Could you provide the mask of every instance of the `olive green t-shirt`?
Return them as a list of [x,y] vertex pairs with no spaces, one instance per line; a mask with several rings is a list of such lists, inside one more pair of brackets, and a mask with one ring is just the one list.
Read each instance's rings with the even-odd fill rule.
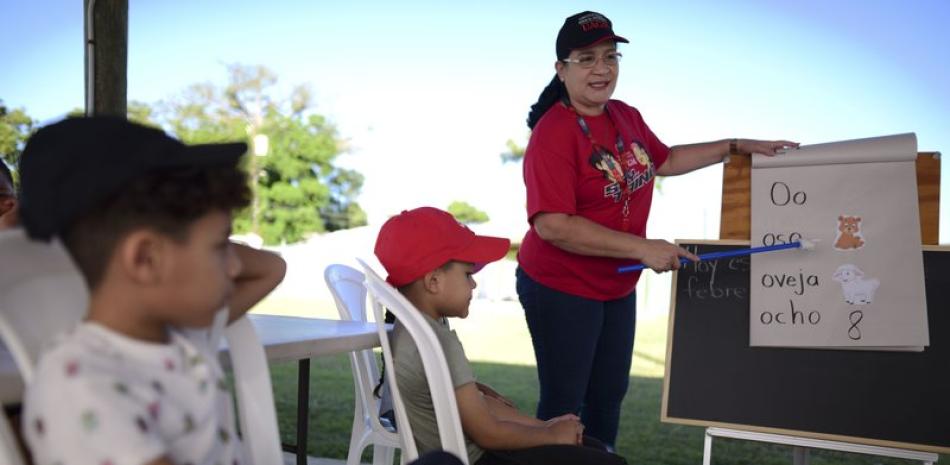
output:
[[[435,413],[421,358],[415,344],[407,330],[397,320],[394,326],[391,341],[397,382],[420,454],[441,448]],[[456,389],[466,384],[475,382],[475,377],[458,336],[449,326],[445,318],[434,320],[427,315],[422,314],[435,333],[442,347],[448,366],[453,385]],[[483,450],[466,436],[465,440],[470,463],[474,464],[483,455]]]

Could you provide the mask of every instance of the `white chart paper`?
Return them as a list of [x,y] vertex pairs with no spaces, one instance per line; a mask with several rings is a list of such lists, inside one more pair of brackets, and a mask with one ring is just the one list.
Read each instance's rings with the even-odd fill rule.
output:
[[920,350],[929,344],[915,166],[917,147],[914,133],[806,146],[772,157],[753,155],[751,199],[752,217],[752,246],[780,244],[802,239],[815,241],[815,250],[789,250],[752,255],[751,261],[750,306],[750,345],[759,346],[887,350]]

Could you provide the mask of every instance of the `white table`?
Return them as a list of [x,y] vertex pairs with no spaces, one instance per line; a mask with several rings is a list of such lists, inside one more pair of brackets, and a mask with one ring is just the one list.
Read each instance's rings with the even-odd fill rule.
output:
[[[380,345],[375,323],[363,323],[351,321],[267,315],[249,315],[262,342],[269,362],[298,360],[298,384],[296,445],[284,445],[285,450],[296,454],[297,465],[306,465],[309,424],[309,403],[310,359],[319,356],[337,354],[376,347]],[[222,363],[227,366],[227,351],[222,351]]]
[[[248,317],[254,325],[263,345],[269,363],[298,360],[298,388],[297,445],[284,447],[297,454],[297,464],[306,464],[306,449],[308,433],[309,383],[310,357],[337,354],[376,347],[380,345],[375,323],[369,323],[313,318],[252,314]],[[22,398],[23,386],[10,353],[0,343],[0,402],[4,405],[17,405]],[[228,366],[229,362],[227,351],[221,350],[222,365]]]
[[[252,322],[265,350],[268,362],[281,362],[349,352],[376,347],[380,345],[375,323],[365,323],[342,320],[256,314],[249,314],[249,318]],[[222,351],[222,362],[227,363],[227,353]]]

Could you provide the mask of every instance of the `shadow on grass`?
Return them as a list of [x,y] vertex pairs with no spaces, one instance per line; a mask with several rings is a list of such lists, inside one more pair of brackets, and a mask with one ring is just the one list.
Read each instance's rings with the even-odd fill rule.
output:
[[[623,405],[617,449],[632,464],[647,464],[694,465],[702,462],[703,428],[699,427],[661,423],[659,419],[662,385],[662,379],[633,376]],[[311,364],[310,423],[310,439],[307,452],[312,456],[345,459],[353,420],[354,393],[349,360],[345,355],[312,359]],[[538,388],[535,367],[528,366],[475,362],[473,368],[479,380],[492,386],[515,402],[522,412],[533,414],[537,400]],[[713,451],[713,463],[719,465],[788,465],[792,463],[791,447],[716,438]],[[272,365],[272,376],[282,439],[288,444],[295,441],[297,366],[295,362]],[[811,451],[810,461],[811,465],[877,464],[907,464],[916,462],[826,451]],[[940,463],[948,461],[950,457],[942,454]],[[368,451],[363,458],[364,463],[370,461]]]

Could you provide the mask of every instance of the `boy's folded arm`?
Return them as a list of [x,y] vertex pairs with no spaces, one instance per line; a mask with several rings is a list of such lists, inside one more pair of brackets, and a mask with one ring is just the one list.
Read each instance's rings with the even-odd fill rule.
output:
[[516,408],[514,402],[504,396],[496,391],[491,387],[489,385],[478,382],[475,383],[479,391],[483,393],[486,397],[493,398],[510,407]]
[[509,421],[522,424],[529,426],[534,426],[543,427],[545,422],[531,416],[523,414],[515,408],[496,397],[491,396],[481,392],[483,395],[483,399],[490,413],[500,420]]
[[283,280],[286,270],[286,263],[281,257],[274,253],[249,247],[242,244],[233,243],[234,250],[242,263],[242,270],[235,279],[235,289],[229,301],[229,322],[238,319],[274,289]]
[[[566,421],[557,423],[538,422],[534,423],[524,416],[512,414],[511,409],[506,410],[490,408],[486,399],[473,382],[456,388],[455,392],[463,429],[466,435],[480,447],[490,450],[518,449],[550,444],[577,444],[576,425]],[[496,407],[504,404],[496,400]],[[496,417],[496,412],[501,414]]]

